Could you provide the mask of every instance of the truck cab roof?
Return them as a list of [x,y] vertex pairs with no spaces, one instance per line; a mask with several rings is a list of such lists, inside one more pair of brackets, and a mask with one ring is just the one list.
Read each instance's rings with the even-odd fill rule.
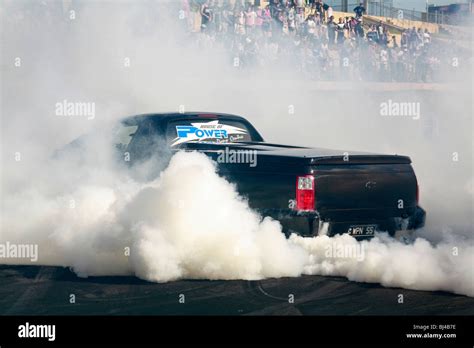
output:
[[211,119],[217,119],[221,118],[234,120],[237,121],[242,121],[248,123],[248,122],[244,117],[232,114],[223,113],[215,112],[201,112],[192,111],[183,113],[177,112],[173,112],[151,113],[141,114],[127,117],[123,119],[124,122],[137,121],[142,120],[146,118],[155,118],[159,119],[163,121],[167,121],[181,118],[186,119],[204,119],[202,120]]

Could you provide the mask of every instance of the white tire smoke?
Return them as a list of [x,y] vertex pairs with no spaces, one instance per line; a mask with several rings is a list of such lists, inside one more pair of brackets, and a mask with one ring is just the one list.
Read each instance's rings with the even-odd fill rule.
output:
[[[162,282],[185,278],[224,279],[256,279],[314,274],[344,276],[351,280],[421,290],[441,290],[474,296],[472,220],[472,116],[470,79],[456,82],[456,89],[437,92],[411,91],[369,92],[357,81],[346,81],[341,90],[318,90],[318,83],[296,73],[291,66],[243,75],[229,65],[231,58],[220,51],[193,47],[188,36],[180,34],[172,15],[143,1],[130,3],[100,2],[78,2],[77,19],[69,20],[56,0],[34,5],[11,1],[2,3],[0,13],[3,34],[2,67],[2,88],[1,199],[0,244],[38,244],[38,261],[33,264],[71,267],[80,276],[133,274],[151,281]],[[420,238],[411,246],[383,236],[361,244],[348,236],[284,239],[277,222],[259,217],[224,179],[218,177],[211,162],[205,156],[189,153],[176,155],[161,177],[149,183],[138,182],[122,171],[101,169],[99,165],[108,162],[102,139],[96,139],[83,166],[49,160],[50,153],[85,132],[98,129],[107,121],[122,115],[177,110],[181,104],[188,110],[212,110],[245,115],[271,142],[406,154],[412,157],[421,190],[421,203],[428,213],[427,227],[419,232]],[[378,107],[389,99],[421,103],[421,120],[383,118]],[[55,105],[64,100],[97,104],[97,117],[55,115]],[[32,264],[30,258],[9,257],[0,261],[9,264]],[[362,252],[354,256],[327,252],[339,247]],[[154,166],[145,166],[135,176],[145,176]],[[12,65],[16,58],[21,58],[21,67]],[[459,153],[459,161],[452,161],[453,153]],[[432,128],[433,137],[424,136]],[[13,159],[18,152],[22,160]]]
[[[473,296],[472,275],[473,248],[460,243],[442,243],[434,246],[424,239],[417,239],[413,245],[406,245],[383,234],[370,241],[358,242],[350,236],[304,238],[294,235],[288,240],[284,237],[279,223],[269,218],[263,219],[249,208],[247,202],[239,196],[234,186],[217,175],[214,163],[203,154],[181,152],[176,154],[158,179],[146,184],[139,184],[119,175],[121,182],[114,180],[108,185],[82,185],[62,198],[46,197],[49,187],[41,192],[32,188],[14,195],[4,223],[6,233],[2,233],[2,243],[39,243],[39,264],[71,267],[80,276],[133,274],[143,279],[160,282],[182,279],[242,279],[253,280],[274,277],[291,277],[307,274],[344,276],[351,280],[419,290],[442,290]],[[75,197],[76,204],[73,209],[64,209],[69,197]],[[25,212],[25,199],[28,199],[28,220],[20,218]],[[9,264],[28,263],[17,259],[5,259]],[[358,254],[348,254],[343,250],[359,250]]]

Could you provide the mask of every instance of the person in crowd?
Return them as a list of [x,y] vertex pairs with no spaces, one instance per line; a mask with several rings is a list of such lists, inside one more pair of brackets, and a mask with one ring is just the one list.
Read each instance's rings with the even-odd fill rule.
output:
[[246,34],[245,19],[245,15],[244,11],[240,10],[241,11],[236,11],[236,13],[234,16],[236,17],[235,24],[235,33],[239,35],[244,35]]
[[337,31],[337,42],[340,46],[341,45],[344,43],[345,39],[345,25],[343,17],[339,17],[337,28],[336,33]]
[[355,17],[351,17],[349,21],[348,20],[349,34],[351,38],[355,38],[356,34],[357,19]]
[[427,45],[431,43],[431,37],[429,32],[427,28],[425,28],[423,35],[423,40],[425,45]]
[[351,29],[350,24],[350,19],[349,17],[345,17],[343,21],[344,25],[344,33],[346,38],[350,38],[351,37],[350,32]]
[[362,25],[362,21],[361,18],[356,18],[356,23],[355,28],[356,36],[359,38],[363,38],[365,34],[364,29]]
[[323,4],[322,0],[316,0],[316,3],[315,1],[314,6],[315,12],[319,12],[323,18],[324,16],[324,11]]
[[200,9],[201,19],[201,31],[205,31],[211,21],[212,17],[211,18],[212,15],[211,10],[209,6],[209,0],[207,0],[203,2]]
[[381,36],[385,27],[385,25],[384,25],[382,20],[381,19],[377,25],[376,24],[376,29],[378,33],[379,36]]
[[402,49],[408,49],[408,31],[406,29],[402,32],[401,36],[401,40],[400,45]]
[[254,6],[250,5],[249,5],[247,9],[248,10],[244,12],[245,16],[245,20],[246,32],[247,34],[251,34],[254,32],[254,28],[256,23],[256,19],[257,15]]
[[366,11],[365,7],[363,6],[363,2],[359,2],[361,3],[356,7],[353,10],[356,16],[356,18],[361,18]]
[[305,22],[304,9],[303,7],[299,7],[297,10],[296,19],[297,30],[303,33],[304,35],[304,29],[303,27]]
[[379,43],[379,36],[378,31],[377,31],[375,26],[373,25],[372,24],[366,34],[367,40],[372,43]]
[[380,63],[380,73],[379,80],[386,81],[388,77],[389,62],[388,60],[389,58],[387,49],[383,46],[380,50],[380,55],[379,59]]
[[418,37],[417,32],[415,27],[414,27],[409,31],[408,36],[408,47],[409,51],[413,51],[416,50],[417,46]]
[[[205,49],[216,47],[226,49],[234,58],[239,57],[243,63],[239,68],[263,67],[283,63],[293,64],[295,73],[308,73],[312,78],[325,79],[333,79],[344,78],[345,74],[351,78],[360,80],[375,79],[383,81],[432,81],[439,77],[436,72],[439,68],[441,57],[446,61],[447,50],[443,50],[437,41],[432,42],[430,32],[426,29],[413,27],[402,32],[399,39],[383,21],[369,26],[363,24],[364,8],[354,9],[355,16],[335,18],[329,6],[321,0],[272,0],[268,2],[240,0],[183,0],[179,18],[183,20],[183,30],[190,32],[202,31],[202,35],[190,35],[196,46]],[[364,28],[369,28],[366,34]]]
[[271,36],[272,28],[272,19],[271,14],[270,7],[268,4],[264,10],[263,9],[262,18],[263,22],[262,23],[262,28],[266,36],[269,37]]
[[315,35],[316,29],[316,23],[313,15],[310,15],[307,20],[306,23],[308,35],[313,36]]
[[225,35],[230,32],[229,31],[229,27],[232,30],[234,30],[234,24],[235,26],[233,12],[231,8],[227,6],[223,8],[222,13],[222,30],[224,35]]
[[[329,18],[333,16],[333,8],[330,6],[328,6],[327,9],[327,17]],[[323,6],[324,8],[324,5]]]
[[316,10],[316,4],[314,1],[310,6],[306,6],[305,9],[305,16],[306,20],[310,15],[315,16],[317,11]]
[[289,27],[288,20],[285,15],[284,15],[281,21],[282,23],[282,33],[285,37],[289,35]]
[[320,12],[316,12],[315,16],[314,14],[314,19],[316,26],[316,27],[320,27],[323,23],[322,16],[321,18],[322,14]]
[[260,7],[257,7],[255,11],[256,15],[255,22],[255,27],[257,32],[262,30],[263,23],[264,19],[264,9]]
[[391,38],[391,42],[390,43],[392,48],[397,49],[399,47],[396,40],[396,36],[394,34]]
[[287,14],[287,20],[289,31],[293,33],[294,32],[296,31],[296,11],[295,7],[290,7]]
[[223,14],[224,6],[223,2],[217,1],[213,1],[213,2],[210,7],[213,15],[213,24],[215,28],[215,32],[218,33],[222,33],[223,31]]
[[335,43],[336,31],[338,27],[334,20],[334,16],[330,16],[328,21],[327,23],[328,41],[328,45],[331,46]]
[[379,44],[383,47],[387,47],[387,46],[389,43],[389,34],[387,29],[384,25],[382,32],[379,37]]

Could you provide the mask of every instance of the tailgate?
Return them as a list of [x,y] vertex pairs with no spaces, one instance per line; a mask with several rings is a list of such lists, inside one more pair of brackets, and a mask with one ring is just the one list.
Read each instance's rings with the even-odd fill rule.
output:
[[416,206],[417,184],[415,175],[410,164],[344,164],[339,165],[320,165],[313,167],[316,185],[316,209],[323,215],[327,217],[335,217],[343,211],[347,218],[360,218],[369,217],[377,218],[401,216],[412,213]]

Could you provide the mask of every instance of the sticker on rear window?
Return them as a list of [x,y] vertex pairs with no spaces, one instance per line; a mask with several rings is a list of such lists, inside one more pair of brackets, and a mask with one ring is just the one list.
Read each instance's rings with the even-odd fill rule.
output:
[[196,141],[218,142],[231,142],[244,138],[242,137],[248,133],[245,129],[224,124],[220,124],[218,120],[202,123],[192,123],[189,125],[182,125],[176,126],[176,131],[177,137],[172,142],[171,146],[179,145],[179,144]]

